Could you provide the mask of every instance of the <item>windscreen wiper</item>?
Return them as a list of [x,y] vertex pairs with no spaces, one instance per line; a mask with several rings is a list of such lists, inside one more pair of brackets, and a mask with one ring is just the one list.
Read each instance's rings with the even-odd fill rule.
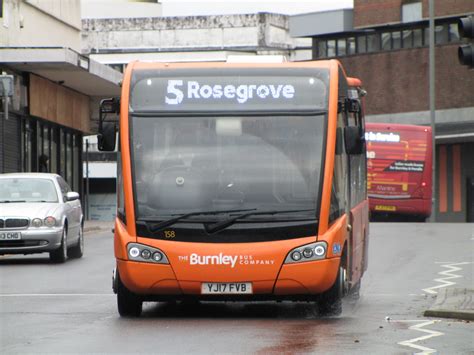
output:
[[221,222],[216,223],[212,225],[208,225],[206,228],[206,232],[210,234],[215,233],[223,229],[224,229],[233,224],[240,219],[247,218],[245,217],[256,215],[271,215],[284,213],[305,212],[311,211],[315,211],[315,209],[301,209],[297,210],[277,210],[255,211],[251,211],[228,219]]
[[[202,215],[215,215],[223,213],[242,212],[250,211],[254,211],[257,209],[252,209],[225,210],[203,211],[198,211],[180,215],[176,217],[160,222],[150,227],[147,222],[147,229],[152,233],[156,233],[162,229],[174,224],[179,221],[186,218],[193,216]],[[145,219],[145,222],[149,221],[149,219]]]
[[26,200],[0,200],[0,203],[22,203],[26,202]]

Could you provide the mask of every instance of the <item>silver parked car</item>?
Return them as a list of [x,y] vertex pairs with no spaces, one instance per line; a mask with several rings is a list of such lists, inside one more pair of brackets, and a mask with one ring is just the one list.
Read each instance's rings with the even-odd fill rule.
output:
[[13,174],[0,174],[0,255],[7,254],[25,254],[49,252],[51,261],[61,263],[69,257],[82,258],[84,248],[83,229],[83,215],[78,193],[72,191],[64,179],[60,175],[43,173],[17,173]]

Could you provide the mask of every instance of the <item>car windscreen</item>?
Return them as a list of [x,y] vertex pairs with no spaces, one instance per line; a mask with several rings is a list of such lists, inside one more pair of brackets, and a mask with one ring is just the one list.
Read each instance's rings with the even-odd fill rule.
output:
[[41,178],[2,178],[0,181],[0,203],[19,202],[58,202],[58,198],[55,186],[52,180]]

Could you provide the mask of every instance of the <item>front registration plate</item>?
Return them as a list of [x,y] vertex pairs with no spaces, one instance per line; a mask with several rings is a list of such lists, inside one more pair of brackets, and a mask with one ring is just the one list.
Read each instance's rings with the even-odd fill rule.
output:
[[376,212],[377,211],[396,211],[396,206],[377,205],[375,207]]
[[202,283],[201,288],[201,294],[252,294],[253,292],[252,287],[252,283]]
[[3,232],[1,233],[0,234],[0,240],[20,240],[21,238],[21,233],[19,232]]

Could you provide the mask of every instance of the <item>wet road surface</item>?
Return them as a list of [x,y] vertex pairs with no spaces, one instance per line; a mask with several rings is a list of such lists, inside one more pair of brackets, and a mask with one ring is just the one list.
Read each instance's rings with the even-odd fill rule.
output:
[[369,270],[364,277],[359,301],[345,300],[343,315],[335,317],[320,317],[312,303],[271,302],[259,303],[145,303],[142,318],[126,319],[118,317],[114,295],[111,290],[111,271],[114,264],[111,232],[104,232],[86,235],[86,255],[81,259],[67,261],[64,265],[50,264],[47,255],[0,257],[0,354],[27,353],[254,353],[261,354],[284,353],[359,354],[404,354],[437,352],[443,354],[472,354],[474,349],[473,324],[463,321],[422,317],[423,311],[435,301],[436,295],[426,290],[437,291],[440,285],[473,287],[473,259],[474,227],[468,224],[433,224],[373,223],[370,232]]

